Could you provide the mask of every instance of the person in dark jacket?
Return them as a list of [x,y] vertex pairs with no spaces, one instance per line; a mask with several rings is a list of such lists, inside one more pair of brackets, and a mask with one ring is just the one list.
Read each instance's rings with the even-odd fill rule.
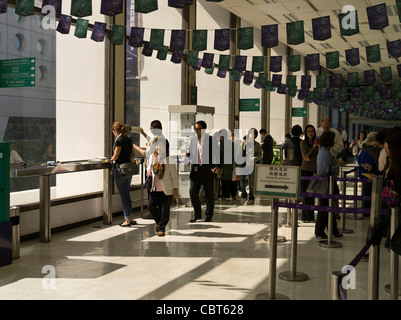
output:
[[262,159],[262,163],[265,164],[272,164],[274,156],[273,147],[273,139],[271,135],[267,133],[266,129],[261,129],[260,128],[259,133],[261,136],[261,143],[262,141],[261,147],[263,156]]
[[301,166],[302,164],[302,154],[300,146],[300,142],[301,142],[300,136],[302,133],[302,127],[298,125],[296,125],[292,127],[291,132],[292,136],[290,140],[289,145],[287,150],[288,156],[287,160],[289,165],[297,166]]

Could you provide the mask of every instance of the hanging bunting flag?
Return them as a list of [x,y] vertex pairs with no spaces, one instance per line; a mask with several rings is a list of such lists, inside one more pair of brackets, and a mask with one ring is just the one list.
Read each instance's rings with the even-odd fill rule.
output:
[[184,50],[185,46],[186,32],[185,30],[172,30],[171,33],[170,45],[170,49],[175,50]]
[[386,43],[387,47],[387,50],[390,57],[395,58],[401,57],[401,40],[394,40],[396,41],[391,41]]
[[56,30],[61,33],[64,34],[69,34],[72,20],[72,17],[67,15],[61,15],[58,25]]
[[320,54],[318,53],[314,53],[316,54],[308,54],[306,58],[306,69],[309,70],[314,71],[319,70],[320,66]]
[[294,21],[296,22],[291,22],[286,24],[287,40],[287,44],[290,45],[295,45],[300,44],[305,42],[304,33],[304,21]]
[[71,8],[70,13],[72,16],[81,17],[91,16],[92,14],[92,0],[71,0]]
[[205,68],[204,72],[207,74],[212,75],[214,71],[215,67],[215,63],[213,63],[211,68]]
[[351,98],[354,99],[359,99],[361,96],[361,91],[359,87],[355,87],[351,89]]
[[367,62],[370,63],[382,61],[381,60],[380,45],[379,44],[375,45],[367,46],[366,49]]
[[150,48],[157,50],[161,49],[163,47],[164,43],[164,36],[165,30],[163,29],[151,29],[150,42],[149,44]]
[[8,0],[4,0],[0,2],[0,14],[2,13],[6,13],[7,11],[8,4]]
[[240,49],[245,50],[253,48],[254,44],[253,29],[253,27],[247,27],[243,28],[238,28],[237,31],[237,49]]
[[326,88],[325,96],[326,100],[333,99],[334,97],[334,88]]
[[388,26],[389,26],[389,22],[388,17],[386,3],[384,3],[377,5],[366,8],[367,12],[369,24],[369,28],[375,30],[380,30]]
[[268,83],[268,74],[266,73],[259,73],[258,78],[258,84],[263,87],[264,85],[265,87]]
[[335,69],[339,67],[339,52],[337,51],[333,51],[335,52],[330,52],[326,53],[326,68],[329,69]]
[[288,95],[293,98],[296,96],[297,92],[297,88],[296,86],[294,87],[288,88]]
[[182,63],[181,62],[183,58],[183,50],[179,50],[173,49],[172,52],[171,62],[175,63],[176,64]]
[[142,54],[145,56],[151,57],[153,53],[153,49],[150,47],[150,43],[148,41],[144,41],[143,44]]
[[199,51],[203,51],[207,49],[207,30],[193,30],[192,45],[192,50]]
[[359,29],[359,24],[357,10],[353,10],[355,11],[350,11],[346,13],[340,13],[338,16],[339,20],[340,32],[341,36],[351,36],[360,32]]
[[272,81],[271,85],[274,87],[278,87],[282,82],[282,75],[274,74],[272,77]]
[[277,89],[277,93],[280,94],[287,94],[288,92],[288,87],[284,84],[280,84]]
[[94,25],[92,32],[91,39],[97,42],[103,42],[105,37],[107,24],[102,22],[95,22]]
[[242,73],[240,71],[233,69],[234,70],[230,71],[230,80],[232,81],[239,82],[242,76]]
[[16,0],[15,12],[17,15],[24,16],[29,16],[34,15],[35,10],[35,6],[34,0]]
[[368,70],[364,71],[364,79],[365,83],[370,84],[374,83],[376,81],[375,70]]
[[[62,0],[43,0],[42,3],[42,9],[41,11],[42,15],[46,15],[49,13],[47,12],[43,12],[43,9],[44,7],[49,5],[55,8],[56,13],[56,17],[58,17],[58,19],[61,15],[62,4]],[[7,4],[7,1],[5,0],[2,2]],[[0,5],[0,14],[1,12],[1,3]]]
[[311,86],[311,76],[309,75],[302,75],[301,78],[301,88],[306,89],[306,88],[310,88]]
[[301,56],[299,55],[294,55],[292,56],[288,56],[287,58],[288,72],[295,72],[300,71],[301,67]]
[[74,35],[75,36],[78,38],[86,38],[87,36],[87,32],[89,24],[89,20],[83,19],[77,19]]
[[386,67],[380,68],[381,78],[383,82],[387,82],[392,80],[392,71],[390,66],[388,67]]
[[256,89],[260,89],[263,87],[259,84],[258,80],[260,79],[256,78],[255,81],[254,86]]
[[168,6],[176,8],[184,8],[185,6],[193,4],[193,0],[168,0]]
[[207,69],[211,68],[213,65],[214,58],[214,54],[212,53],[204,53],[203,56],[202,63],[202,67],[203,67]]
[[135,0],[135,11],[141,13],[147,13],[152,12],[158,10],[158,0]]
[[231,56],[229,55],[220,55],[218,68],[221,70],[228,70],[230,67],[230,62]]
[[117,25],[113,25],[112,31],[110,37],[110,42],[115,45],[121,45],[124,43],[125,37],[125,26]]
[[251,85],[253,81],[253,79],[254,73],[251,71],[245,71],[244,76],[243,83],[246,85]]
[[239,55],[235,57],[234,68],[232,69],[234,69],[241,72],[241,71],[245,71],[246,67],[247,60],[247,56],[243,56]]
[[398,76],[401,77],[401,64],[398,64],[397,67]]
[[353,48],[345,51],[346,55],[346,61],[347,61],[349,65],[354,66],[360,64],[359,48]]
[[359,73],[357,72],[351,72],[353,73],[348,73],[348,86],[358,86],[359,84]]
[[168,52],[168,46],[163,46],[162,48],[158,50],[158,52],[156,56],[156,58],[163,61],[166,60]]
[[290,88],[296,87],[296,81],[297,77],[294,75],[287,75],[286,78],[286,85],[289,89]]
[[253,56],[252,63],[252,71],[255,72],[263,72],[264,70],[264,57],[262,56]]
[[230,29],[219,29],[215,30],[214,49],[220,51],[224,51],[229,49],[230,47]]
[[316,75],[316,87],[320,89],[328,87],[327,86],[327,79],[326,75]]
[[227,74],[227,70],[218,69],[217,76],[220,78],[225,78]]
[[270,59],[270,71],[273,72],[281,72],[282,70],[282,56],[271,56]]
[[140,27],[132,27],[129,39],[128,44],[133,47],[141,47],[143,46],[144,34],[144,28]]
[[338,88],[340,88],[342,85],[342,75],[340,74],[332,74],[330,78],[331,82],[331,87]]
[[278,24],[273,24],[275,25],[266,25],[261,27],[261,45],[262,47],[271,48],[279,45],[278,36]]
[[324,16],[326,17],[321,17],[313,19],[312,18],[313,38],[315,40],[323,41],[331,38],[332,37],[331,33],[331,29],[330,16]]
[[196,66],[198,58],[199,52],[197,51],[189,51],[187,55],[186,62],[187,65],[190,66]]
[[[102,0],[101,3],[101,14],[109,16],[113,16],[118,14],[123,13],[123,9],[124,1],[122,0]],[[157,8],[157,1],[156,3],[156,10]],[[137,9],[136,7],[135,5],[135,9]]]

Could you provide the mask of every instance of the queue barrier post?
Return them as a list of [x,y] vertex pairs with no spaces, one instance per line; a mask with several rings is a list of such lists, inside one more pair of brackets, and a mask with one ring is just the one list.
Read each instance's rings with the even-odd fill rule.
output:
[[[399,257],[397,253],[391,250],[390,253],[390,275],[391,283],[385,286],[385,290],[390,293],[391,300],[398,300],[398,296],[401,295],[401,290],[399,282]],[[390,234],[392,238],[398,225],[398,218],[399,208],[391,207],[391,211]]]
[[[327,248],[339,248],[343,246],[340,242],[332,240],[333,236],[333,212],[329,210],[328,215],[328,228],[327,226],[328,232],[328,236],[327,240],[323,240],[319,241],[319,246]],[[331,175],[329,178],[329,193],[331,196],[334,192],[334,181],[335,177]],[[329,197],[329,207],[333,207],[333,199]]]
[[[340,226],[339,231],[342,233],[353,233],[353,230],[351,229],[346,229],[345,224],[345,212],[341,212],[340,215]],[[340,167],[340,177],[344,179],[344,180],[341,181],[340,186],[342,195],[346,196],[346,182],[345,180],[347,172],[343,171],[343,169],[344,168]],[[344,198],[341,203],[342,208],[346,208],[346,199]]]
[[291,245],[291,252],[290,271],[287,271],[279,273],[279,278],[287,281],[298,282],[305,281],[309,279],[308,275],[304,273],[296,271],[297,259],[297,240],[298,222],[297,224],[298,216],[298,209],[294,209],[292,218]]
[[269,279],[269,292],[261,293],[256,296],[256,300],[288,300],[289,298],[284,295],[276,293],[276,278],[277,256],[277,242],[278,220],[278,207],[274,204],[277,199],[272,199],[272,216],[271,229],[270,244]]
[[[354,176],[353,194],[355,196],[359,195],[358,194],[358,169],[356,168],[354,172],[353,170]],[[357,212],[356,214],[355,212],[353,215],[349,217],[350,219],[357,220],[361,220],[364,218],[363,215],[358,216]],[[358,200],[356,199],[354,199],[353,204],[354,208],[358,208]]]
[[[379,292],[379,270],[380,248],[380,239],[375,239],[372,244],[370,250],[369,255],[368,278],[368,300],[378,300]],[[383,184],[383,175],[378,175],[373,178],[372,185],[372,194],[371,207],[370,222],[369,226],[370,230],[370,234],[375,234],[375,230],[379,227],[381,211],[382,194]]]
[[[346,291],[341,290],[341,294],[340,291],[340,287],[343,279],[346,274],[345,274],[340,271],[333,271],[331,275],[331,300],[346,300]],[[341,295],[343,295],[343,299],[341,299]]]

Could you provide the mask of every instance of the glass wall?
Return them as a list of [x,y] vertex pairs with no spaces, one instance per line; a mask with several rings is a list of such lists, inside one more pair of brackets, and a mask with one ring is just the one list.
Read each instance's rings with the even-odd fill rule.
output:
[[[13,157],[12,162],[23,161],[27,166],[54,161],[68,161],[89,159],[104,155],[105,70],[105,42],[96,42],[90,39],[91,31],[89,30],[86,38],[80,39],[74,36],[75,26],[71,26],[69,34],[62,34],[53,28],[43,28],[42,23],[43,16],[39,14],[24,17],[16,15],[14,8],[8,7],[7,13],[0,14],[0,60],[27,58],[36,58],[34,86],[17,88],[13,87],[0,88],[0,141],[9,141],[17,156]],[[53,176],[51,182],[51,195],[52,199],[97,192],[103,189],[101,171],[78,173]],[[38,177],[11,179],[11,206],[39,202]],[[105,16],[100,14],[100,1],[95,1],[92,8],[93,14],[87,18],[92,25],[95,21],[105,22]],[[70,14],[72,0],[63,0],[61,13]],[[34,1],[38,9],[41,5],[42,1]]]

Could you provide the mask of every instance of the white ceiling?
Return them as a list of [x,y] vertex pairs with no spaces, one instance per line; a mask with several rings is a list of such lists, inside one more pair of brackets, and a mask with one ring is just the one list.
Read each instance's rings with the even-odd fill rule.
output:
[[[290,45],[291,48],[303,55],[315,53],[320,53],[320,62],[322,67],[326,68],[325,52],[340,51],[340,68],[329,70],[334,73],[362,72],[366,70],[376,69],[376,74],[380,74],[380,68],[391,65],[393,73],[393,78],[398,78],[396,65],[401,63],[400,59],[396,59],[388,57],[386,42],[400,39],[401,26],[394,0],[389,1],[381,0],[223,0],[219,5],[241,18],[254,27],[259,28],[264,25],[279,24],[279,41],[287,44],[286,23],[294,21],[304,21],[305,35],[305,43],[297,45]],[[352,36],[342,37],[340,32],[338,15],[345,5],[351,5],[357,9],[360,33]],[[381,30],[371,30],[369,26],[366,8],[386,2],[389,21],[389,26]],[[312,26],[312,19],[329,15],[332,28],[332,38],[325,41],[318,41],[313,39]],[[367,63],[365,46],[380,44],[381,54],[381,62]],[[349,66],[345,60],[345,50],[359,47],[360,59],[360,64],[356,66]]]

